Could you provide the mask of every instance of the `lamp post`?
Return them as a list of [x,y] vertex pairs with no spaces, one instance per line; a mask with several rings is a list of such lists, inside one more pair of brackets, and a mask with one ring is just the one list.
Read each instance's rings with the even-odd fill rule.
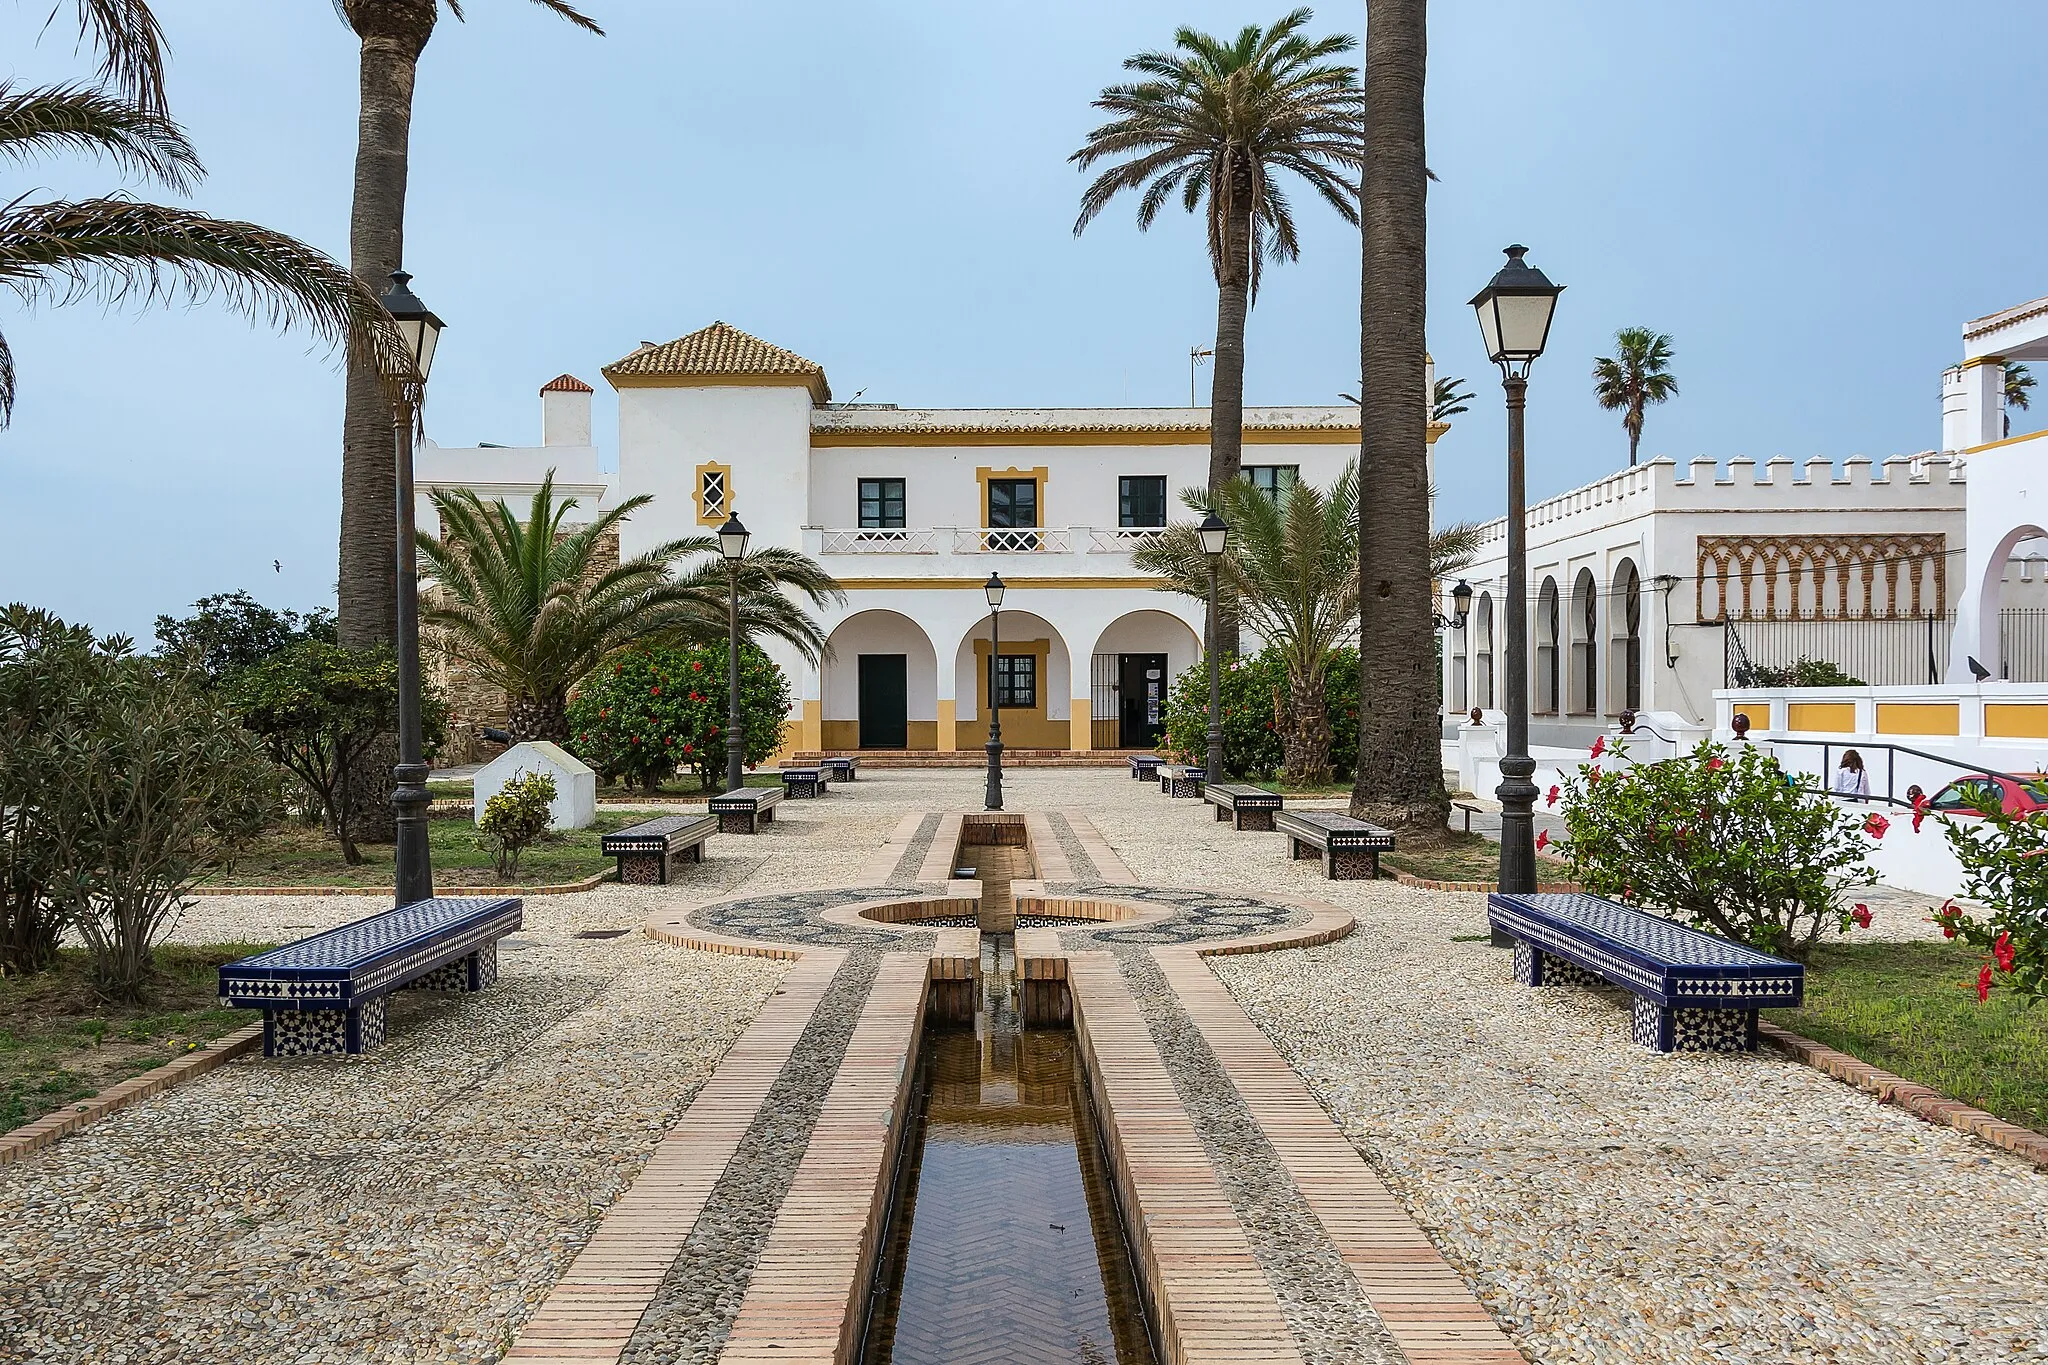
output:
[[741,701],[739,644],[739,570],[747,551],[750,534],[735,514],[718,531],[720,552],[728,570],[728,715],[726,731],[726,791],[738,791],[745,785],[743,775],[745,738]]
[[392,801],[396,810],[395,903],[401,907],[434,897],[433,878],[427,831],[427,768],[423,760],[416,541],[412,436],[443,322],[409,290],[410,274],[396,269],[381,303],[396,322],[405,344],[407,371],[385,375],[394,388],[393,422],[397,507],[395,558],[399,750]]
[[1217,782],[1223,778],[1223,739],[1220,721],[1220,662],[1217,649],[1218,601],[1218,566],[1229,541],[1230,527],[1211,509],[1198,528],[1198,534],[1207,562],[1208,573],[1207,634],[1206,646],[1209,695],[1204,776],[1205,782]]
[[985,746],[987,756],[985,806],[986,810],[999,811],[1003,809],[1001,756],[1003,748],[1000,731],[999,658],[999,615],[1006,588],[998,573],[993,573],[985,585],[985,597],[991,610],[991,643],[988,690],[989,710],[989,736]]
[[1451,592],[1453,604],[1453,615],[1447,618],[1439,614],[1436,618],[1437,629],[1453,629],[1462,631],[1466,626],[1469,618],[1471,602],[1474,592],[1468,582],[1461,579]]
[[[1533,893],[1537,887],[1532,807],[1539,791],[1532,779],[1536,766],[1528,751],[1529,722],[1526,563],[1524,411],[1528,376],[1533,361],[1543,353],[1561,286],[1553,285],[1541,271],[1525,264],[1526,248],[1518,244],[1505,249],[1509,261],[1473,300],[1488,356],[1502,371],[1508,417],[1505,693],[1507,720],[1507,751],[1500,762],[1502,780],[1495,794],[1503,806],[1499,882],[1504,893]],[[1493,942],[1504,947],[1508,941],[1496,930]]]

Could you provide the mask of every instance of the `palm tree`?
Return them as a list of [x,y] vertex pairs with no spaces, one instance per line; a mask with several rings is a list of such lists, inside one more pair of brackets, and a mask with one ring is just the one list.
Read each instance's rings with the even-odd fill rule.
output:
[[2010,420],[2009,411],[2014,408],[2024,411],[2030,409],[2030,391],[2036,383],[2025,364],[2006,364],[2003,373],[2003,396],[2007,413],[2003,419],[2002,436],[2010,436]]
[[1370,0],[1365,53],[1364,125],[1372,132],[1365,149],[1360,201],[1362,226],[1361,371],[1365,401],[1361,414],[1361,467],[1372,470],[1373,495],[1361,511],[1358,534],[1361,631],[1360,738],[1351,812],[1424,845],[1445,839],[1448,798],[1442,780],[1434,622],[1426,429],[1433,397],[1426,382],[1426,157],[1424,131],[1426,0]]
[[1348,34],[1309,39],[1300,33],[1313,14],[1304,6],[1269,27],[1247,26],[1229,43],[1183,26],[1175,32],[1173,52],[1142,52],[1123,62],[1142,79],[1105,88],[1093,106],[1112,115],[1069,159],[1083,170],[1105,160],[1114,161],[1084,190],[1076,236],[1122,191],[1142,191],[1136,217],[1142,231],[1177,192],[1186,212],[1203,211],[1218,302],[1211,404],[1210,488],[1222,488],[1241,471],[1245,322],[1259,283],[1261,257],[1293,261],[1300,250],[1292,208],[1276,180],[1277,172],[1293,171],[1350,223],[1357,223],[1356,189],[1344,174],[1361,164],[1360,93],[1356,68],[1331,60],[1356,46]]
[[[359,39],[359,127],[350,228],[351,266],[357,275],[381,291],[391,271],[402,267],[404,215],[409,165],[409,146],[417,63],[438,21],[442,0],[335,0],[337,10]],[[394,557],[391,550],[395,528],[395,475],[390,403],[372,367],[350,364],[344,414],[337,629],[341,644],[369,648],[390,643],[395,637]],[[597,25],[563,0],[533,1],[588,32],[601,33]],[[445,0],[456,19],[464,17],[459,0]],[[116,3],[120,0],[80,0],[84,3]],[[386,756],[372,755],[373,767]]]
[[1434,384],[1431,406],[1431,419],[1434,423],[1447,421],[1451,417],[1469,411],[1467,404],[1475,395],[1469,391],[1460,392],[1460,388],[1466,381],[1460,378],[1438,378]]
[[[567,694],[576,683],[619,649],[644,641],[701,642],[726,638],[728,578],[713,534],[670,541],[607,569],[599,552],[626,518],[653,499],[641,494],[575,528],[564,525],[576,499],[555,500],[551,469],[522,520],[501,502],[487,502],[470,490],[436,491],[432,496],[446,536],[419,535],[419,550],[437,586],[422,608],[425,623],[440,630],[450,652],[508,695],[508,729],[514,739],[567,740]],[[817,624],[783,589],[790,589],[820,605],[843,598],[836,580],[799,551],[770,546],[747,555],[740,568],[742,630],[779,637],[813,660],[823,652],[826,640]],[[690,555],[712,555],[714,560],[677,575],[674,562]]]
[[1615,333],[1617,356],[1597,358],[1592,374],[1596,382],[1595,395],[1603,409],[1623,411],[1623,424],[1629,438],[1629,465],[1636,465],[1646,405],[1664,402],[1678,393],[1677,381],[1667,368],[1673,355],[1670,336],[1639,327],[1626,327]]
[[[188,208],[163,206],[116,195],[35,203],[18,197],[0,208],[0,283],[27,302],[120,301],[218,297],[246,314],[282,327],[301,324],[328,343],[346,346],[373,376],[381,373],[379,360],[400,354],[401,342],[375,295],[329,257],[295,239],[251,223],[214,218]],[[139,0],[80,0],[81,28],[107,49],[100,73],[116,83],[115,92],[82,85],[19,88],[0,81],[0,155],[20,164],[53,153],[89,153],[177,192],[190,191],[205,174],[187,136],[161,112],[161,57],[154,20]],[[16,373],[11,349],[0,335],[0,427],[10,422],[16,395]]]

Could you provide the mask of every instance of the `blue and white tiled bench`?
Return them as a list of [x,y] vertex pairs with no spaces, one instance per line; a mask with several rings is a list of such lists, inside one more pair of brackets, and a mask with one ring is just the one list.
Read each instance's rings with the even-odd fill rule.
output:
[[1756,1048],[1758,1009],[1802,1004],[1804,967],[1625,905],[1587,894],[1490,894],[1488,898],[1489,925],[1514,939],[1516,979],[1525,985],[1612,983],[1633,995],[1633,1041],[1659,1051],[1742,1051]]
[[784,767],[779,770],[785,794],[791,798],[816,798],[828,795],[830,778],[829,772],[822,767],[808,766],[804,767]]
[[219,996],[224,1005],[263,1011],[266,1057],[368,1052],[385,1039],[387,995],[398,988],[480,991],[498,979],[497,940],[522,926],[522,901],[517,898],[462,898],[436,897],[386,912],[218,968]]
[[705,842],[722,827],[719,817],[709,814],[701,816],[679,814],[659,817],[601,836],[602,855],[616,858],[620,883],[648,885],[669,883],[672,863],[681,856],[702,863]]
[[819,766],[825,770],[830,781],[837,782],[852,782],[857,780],[859,760],[857,756],[838,756],[821,759]]
[[1321,859],[1327,880],[1376,879],[1379,875],[1379,854],[1395,847],[1394,835],[1385,829],[1341,812],[1323,810],[1277,811],[1272,817],[1272,828],[1288,836],[1291,857],[1296,860]]
[[785,792],[779,788],[746,788],[713,796],[708,803],[709,812],[718,818],[720,833],[757,834],[761,825],[774,822],[774,807],[784,800]]
[[1204,784],[1204,771],[1202,767],[1165,763],[1161,763],[1156,770],[1162,792],[1172,797],[1200,797]]
[[1234,829],[1241,831],[1270,831],[1274,829],[1274,816],[1284,808],[1282,795],[1247,784],[1216,783],[1205,785],[1203,795],[1205,800],[1216,808],[1215,820],[1232,819]]
[[1128,755],[1127,761],[1132,779],[1147,781],[1154,779],[1157,768],[1165,761],[1155,754],[1145,753]]

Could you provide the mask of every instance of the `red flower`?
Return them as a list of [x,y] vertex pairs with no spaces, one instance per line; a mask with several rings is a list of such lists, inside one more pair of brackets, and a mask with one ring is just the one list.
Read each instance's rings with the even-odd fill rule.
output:
[[1993,949],[1994,957],[2000,971],[2010,973],[2014,970],[2016,954],[2008,932],[2002,932],[1994,944]]
[[690,700],[694,703],[701,703],[704,699],[701,693],[694,691],[690,694]]
[[1726,766],[1723,759],[1717,757],[1709,760],[1707,766],[1710,771],[1718,771]]
[[1596,784],[1602,774],[1602,769],[1597,765],[1592,767],[1588,775],[1588,786]]
[[1942,928],[1945,938],[1952,940],[1957,937],[1959,910],[1952,898],[1944,901],[1942,905],[1932,916],[1933,921]]
[[1928,799],[1923,795],[1915,798],[1913,803],[1912,830],[1916,834],[1920,831],[1929,809]]
[[702,672],[703,665],[701,661],[693,661],[692,666],[694,672]]
[[1881,839],[1889,829],[1890,823],[1888,819],[1880,813],[1872,812],[1866,819],[1863,825],[1865,831],[1875,837]]
[[1560,785],[1553,784],[1548,791],[1545,802],[1546,806],[1554,806],[1559,798],[1560,794]]
[[1593,758],[1598,758],[1606,751],[1605,735],[1596,736],[1589,752]]
[[664,737],[664,744],[668,746],[673,746],[674,740],[672,736]]
[[1852,909],[1850,917],[1853,923],[1862,928],[1870,928],[1872,921],[1872,914],[1867,904],[1857,903]]
[[641,741],[640,737],[636,735],[637,736],[632,736],[630,740],[631,744],[638,745]]
[[1991,965],[1987,963],[1981,967],[1976,984],[1976,990],[1977,998],[1980,1003],[1987,1001],[1990,992],[1993,972]]
[[658,697],[661,693],[661,690],[659,686],[655,686],[650,689],[650,695]]
[[1547,830],[1539,831],[1535,840],[1534,847],[1539,851],[1547,847],[1549,840],[1549,835]]
[[686,754],[690,754],[694,752],[694,746],[690,743],[686,742],[683,746],[683,752]]
[[609,708],[600,708],[600,719],[608,718],[609,714]]

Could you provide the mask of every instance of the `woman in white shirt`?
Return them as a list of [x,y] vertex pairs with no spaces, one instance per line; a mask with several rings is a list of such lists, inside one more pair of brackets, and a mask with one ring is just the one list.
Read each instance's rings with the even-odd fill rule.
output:
[[1832,790],[1834,794],[1860,800],[1870,797],[1869,777],[1859,753],[1852,748],[1844,751],[1840,764],[1834,776]]

